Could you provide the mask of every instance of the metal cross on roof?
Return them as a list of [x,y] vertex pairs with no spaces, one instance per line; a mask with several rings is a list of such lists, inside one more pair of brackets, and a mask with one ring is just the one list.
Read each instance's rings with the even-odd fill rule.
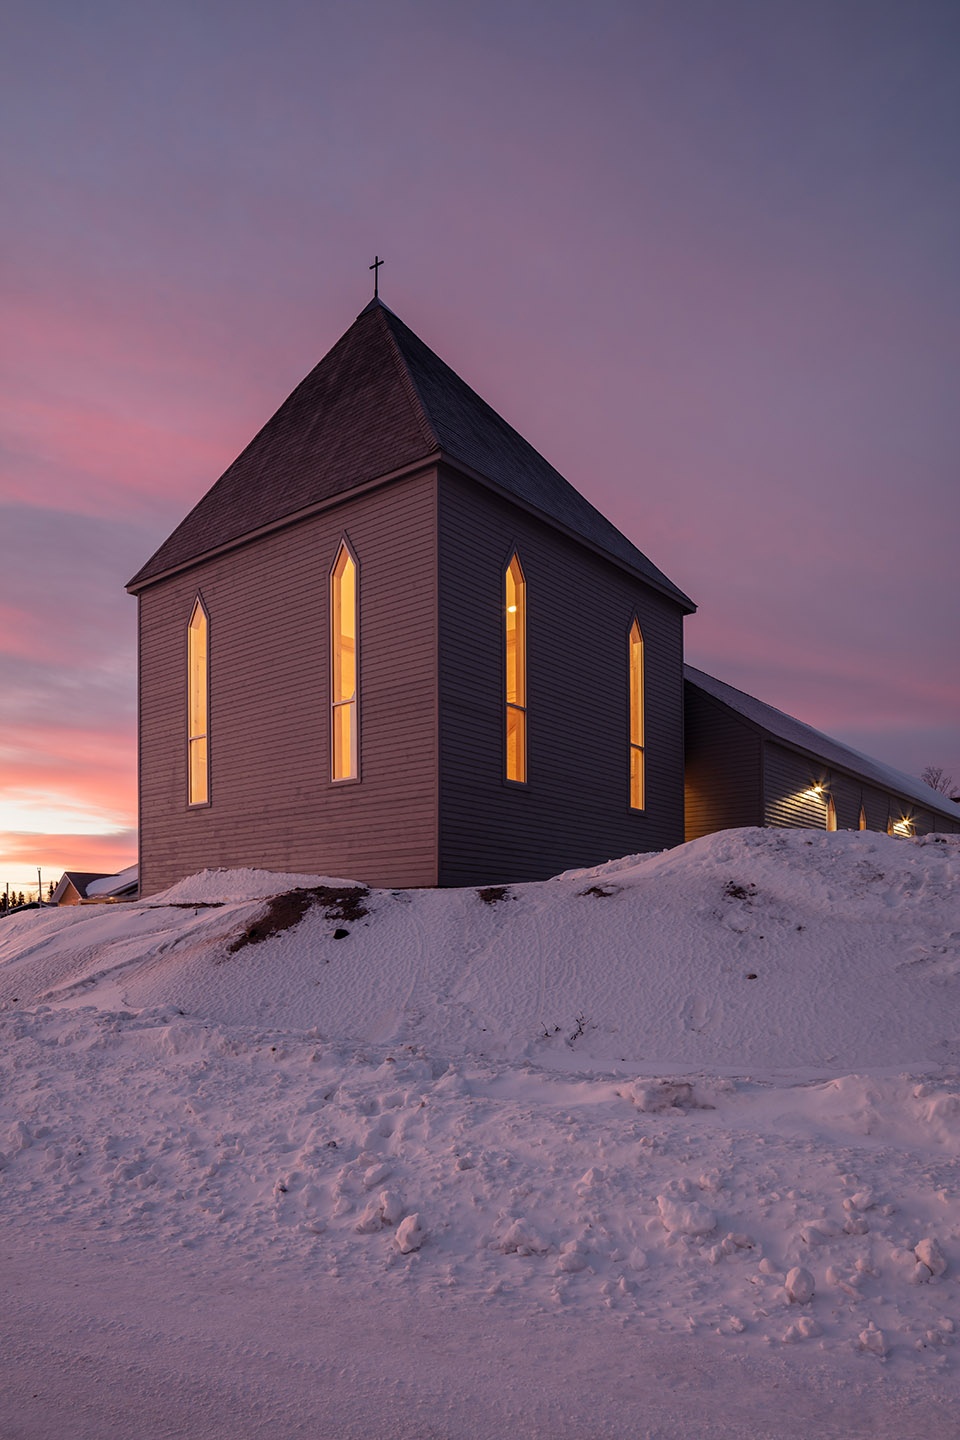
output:
[[379,267],[385,262],[375,255],[375,262],[367,268],[374,270],[375,283],[374,298],[378,299],[378,275]]

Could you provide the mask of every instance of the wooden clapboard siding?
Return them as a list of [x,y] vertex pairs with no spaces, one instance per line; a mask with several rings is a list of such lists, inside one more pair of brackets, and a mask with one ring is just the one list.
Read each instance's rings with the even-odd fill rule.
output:
[[877,831],[885,831],[887,827],[890,803],[888,795],[874,786],[864,785],[862,792],[862,803],[867,823],[867,829]]
[[684,723],[685,745],[685,839],[691,840],[721,829],[762,825],[761,770],[761,743],[756,731],[723,705],[694,685],[686,681]]
[[862,785],[856,778],[835,770],[831,772],[830,792],[833,797],[837,816],[837,828],[841,830],[858,830],[859,815],[861,800]]
[[826,801],[803,794],[818,781],[833,798],[837,813],[837,828],[843,830],[858,830],[861,803],[870,830],[886,831],[889,821],[910,820],[913,834],[938,832],[955,833],[960,831],[960,820],[952,822],[924,807],[892,787],[885,792],[864,783],[860,777],[837,766],[825,767],[815,756],[796,751],[768,739],[764,745],[764,823],[776,826],[826,828]]
[[[591,864],[628,853],[671,846],[682,840],[682,611],[678,605],[588,549],[452,469],[441,467],[439,492],[440,884],[452,885],[542,878],[570,866]],[[504,779],[504,571],[516,549],[526,578],[528,782],[515,786]],[[628,785],[628,633],[635,614],[639,617],[645,643],[647,804],[643,814],[630,811]]]
[[815,759],[766,740],[763,747],[764,824],[788,828],[826,828],[826,812],[824,800],[805,793],[818,783],[829,785],[830,775],[827,769]]
[[[140,693],[142,894],[150,894],[203,867],[238,866],[343,875],[384,885],[432,885],[437,879],[436,668],[436,477],[429,472],[333,508],[148,587],[141,594]],[[347,537],[359,563],[360,627],[360,782],[333,783],[330,776],[329,573],[342,537]],[[191,809],[186,802],[186,624],[198,593],[209,613],[211,804]]]

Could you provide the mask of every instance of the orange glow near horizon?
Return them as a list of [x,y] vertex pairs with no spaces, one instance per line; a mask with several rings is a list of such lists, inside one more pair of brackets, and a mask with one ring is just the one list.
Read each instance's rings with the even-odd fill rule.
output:
[[48,878],[58,879],[64,868],[112,873],[135,862],[137,855],[136,741],[133,724],[97,732],[70,728],[68,715],[60,725],[25,726],[5,735],[0,746],[0,887],[35,888],[38,865]]
[[41,872],[44,892],[52,879],[55,884],[66,870],[114,874],[137,862],[137,836],[135,830],[91,835],[45,833],[41,835],[0,831],[0,891],[6,889],[28,892],[36,890],[38,867]]

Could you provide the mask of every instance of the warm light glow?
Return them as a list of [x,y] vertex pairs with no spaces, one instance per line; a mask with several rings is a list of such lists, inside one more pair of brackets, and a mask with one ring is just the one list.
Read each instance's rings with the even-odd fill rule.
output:
[[867,829],[867,821],[864,808],[861,804],[859,815],[859,830],[864,831]]
[[526,658],[525,581],[518,557],[514,554],[507,568],[505,579],[506,614],[505,629],[506,764],[506,779],[518,782],[526,782]]
[[332,676],[332,779],[337,780],[358,778],[357,711],[357,638],[358,632],[357,565],[346,544],[342,543],[335,562],[331,578]]
[[913,823],[911,819],[904,817],[893,824],[893,834],[901,836],[911,836],[913,828]]
[[194,606],[188,628],[188,795],[190,805],[206,804],[209,798],[208,733],[208,618],[199,597]]
[[810,798],[818,800],[823,798],[823,787],[820,783],[812,785],[808,790],[803,792],[804,798]]
[[629,640],[629,713],[630,735],[630,809],[641,810],[645,809],[644,696],[644,671],[643,638],[638,622],[635,618],[630,631]]

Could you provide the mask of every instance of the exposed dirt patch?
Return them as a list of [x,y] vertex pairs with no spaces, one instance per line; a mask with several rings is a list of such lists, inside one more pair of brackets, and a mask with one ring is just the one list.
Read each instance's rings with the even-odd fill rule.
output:
[[324,917],[329,920],[356,921],[369,913],[364,901],[370,892],[363,886],[349,887],[318,886],[314,887],[301,887],[270,898],[265,910],[247,926],[245,930],[230,943],[227,953],[234,953],[250,944],[260,943],[283,931],[297,926],[309,909],[319,907],[323,909]]
[[223,908],[224,902],[202,901],[188,901],[183,902],[165,902],[162,904],[151,904],[142,908],[151,909],[178,908],[188,910],[198,910],[204,908]]
[[724,888],[724,894],[730,898],[740,900],[749,900],[755,896],[757,892],[757,886],[751,883],[744,885],[734,881],[728,881]]
[[594,885],[581,892],[578,892],[579,896],[584,897],[590,895],[601,898],[607,898],[618,893],[619,886],[610,886]]
[[505,886],[488,886],[477,890],[477,894],[482,901],[487,904],[494,904],[509,898],[509,887]]

